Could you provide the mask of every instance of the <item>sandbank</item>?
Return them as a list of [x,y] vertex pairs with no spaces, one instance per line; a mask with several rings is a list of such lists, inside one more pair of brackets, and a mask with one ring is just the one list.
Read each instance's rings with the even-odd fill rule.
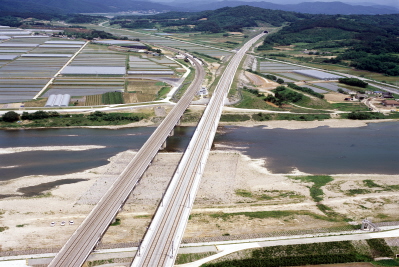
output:
[[[272,174],[264,166],[265,159],[252,159],[236,151],[230,151],[211,151],[196,198],[191,217],[188,224],[184,239],[190,239],[222,236],[228,233],[233,236],[280,231],[336,227],[347,223],[317,219],[306,215],[295,215],[285,218],[250,218],[243,215],[238,215],[226,220],[211,214],[247,212],[280,211],[304,211],[324,216],[310,196],[309,185],[289,177],[297,175],[306,175],[299,170],[286,174]],[[109,159],[109,164],[81,172],[64,175],[50,176],[28,176],[0,183],[3,194],[18,194],[19,188],[65,179],[87,179],[77,183],[60,185],[37,197],[29,197],[14,196],[0,200],[0,209],[3,213],[0,225],[8,228],[0,234],[1,250],[18,250],[40,248],[58,248],[62,246],[129,162],[136,152],[128,150],[120,153]],[[363,181],[369,179],[385,187],[398,184],[399,175],[346,175],[332,175],[334,180],[322,188],[325,195],[323,203],[338,213],[359,222],[366,217],[375,219],[388,218],[396,221],[399,217],[399,197],[396,190],[385,191],[380,188],[366,188]],[[182,155],[181,153],[159,153],[117,217],[121,219],[121,225],[109,228],[101,242],[109,244],[140,241],[147,227],[172,174]],[[360,194],[348,195],[351,189],[368,189]],[[73,220],[76,224],[61,226],[59,222]],[[57,222],[54,227],[49,226],[52,221]],[[249,192],[242,195],[238,192]]]

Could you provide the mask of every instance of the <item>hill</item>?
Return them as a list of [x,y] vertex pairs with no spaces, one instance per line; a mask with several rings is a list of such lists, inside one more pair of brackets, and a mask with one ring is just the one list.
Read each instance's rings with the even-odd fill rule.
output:
[[[189,9],[193,11],[213,10],[225,7],[235,7],[243,5],[268,9],[314,14],[342,14],[346,15],[353,14],[367,14],[371,15],[378,14],[392,14],[399,13],[399,9],[390,6],[374,5],[369,6],[361,5],[352,5],[336,1],[332,2],[305,2],[297,4],[279,4],[261,1],[253,1],[249,2],[245,1],[238,1],[224,0],[226,1],[212,2],[203,2],[205,1],[191,3]],[[183,3],[176,3],[172,2],[168,5],[174,5],[177,7],[181,7]]]
[[242,31],[242,27],[255,27],[266,23],[278,27],[288,22],[294,22],[300,19],[310,18],[315,15],[309,15],[298,13],[258,8],[249,6],[241,6],[232,8],[227,7],[211,11],[193,12],[172,12],[148,16],[125,16],[116,18],[111,21],[111,24],[118,24],[123,27],[128,28],[153,28],[159,26],[166,28],[165,30],[170,32],[175,31],[200,31],[216,33],[227,31]]
[[360,69],[383,73],[389,76],[399,76],[399,27],[399,14],[392,15],[359,15],[343,16],[339,15],[333,16],[323,16],[319,15],[309,19],[302,20],[287,26],[278,32],[270,35],[258,49],[261,50],[269,50],[276,46],[295,45],[299,43],[306,43],[308,49],[321,50],[325,48],[333,48],[337,51],[334,57],[325,60],[324,62],[328,63],[349,65],[358,69]]

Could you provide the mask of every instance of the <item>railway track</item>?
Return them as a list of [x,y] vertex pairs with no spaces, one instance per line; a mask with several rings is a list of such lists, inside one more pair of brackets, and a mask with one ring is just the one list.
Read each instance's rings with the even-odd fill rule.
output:
[[224,103],[234,77],[240,63],[246,52],[256,41],[265,34],[260,34],[249,41],[233,57],[222,76],[191,140],[185,152],[162,200],[158,207],[157,211],[132,263],[131,267],[166,267],[173,266],[195,197],[217,128]]
[[195,79],[181,99],[150,137],[127,166],[103,197],[69,239],[49,265],[50,267],[61,266],[82,266],[105,232],[122,207],[153,159],[160,149],[168,136],[180,119],[184,112],[190,104],[193,97],[200,87],[204,78],[205,73],[201,65],[191,58],[195,65],[196,71]]

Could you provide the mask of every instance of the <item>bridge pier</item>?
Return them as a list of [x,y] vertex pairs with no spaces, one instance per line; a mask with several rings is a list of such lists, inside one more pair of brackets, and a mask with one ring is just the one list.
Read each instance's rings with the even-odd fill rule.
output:
[[174,127],[171,132],[170,131],[169,136],[173,136],[174,134]]
[[165,149],[167,145],[167,141],[165,140],[161,147],[161,150],[164,150]]

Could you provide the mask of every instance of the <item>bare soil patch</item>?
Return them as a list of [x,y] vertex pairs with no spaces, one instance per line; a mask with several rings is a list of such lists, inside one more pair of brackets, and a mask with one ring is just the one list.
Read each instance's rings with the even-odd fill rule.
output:
[[341,102],[347,102],[349,101],[345,101],[345,98],[349,96],[343,94],[337,93],[330,92],[332,93],[328,93],[324,94],[326,100],[330,102],[336,102],[334,103]]
[[245,76],[251,81],[251,83],[255,85],[259,91],[264,92],[270,93],[269,89],[270,90],[274,89],[279,86],[279,84],[275,82],[271,81],[260,76],[249,72],[245,72]]

